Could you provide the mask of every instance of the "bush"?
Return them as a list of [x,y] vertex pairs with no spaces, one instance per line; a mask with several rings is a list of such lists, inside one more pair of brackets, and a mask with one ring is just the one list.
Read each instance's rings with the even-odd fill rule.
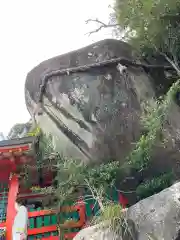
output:
[[138,186],[136,190],[137,196],[141,199],[148,197],[159,192],[168,187],[173,183],[174,177],[173,172],[169,172],[171,173],[166,173],[158,177],[154,178],[150,180],[148,180]]

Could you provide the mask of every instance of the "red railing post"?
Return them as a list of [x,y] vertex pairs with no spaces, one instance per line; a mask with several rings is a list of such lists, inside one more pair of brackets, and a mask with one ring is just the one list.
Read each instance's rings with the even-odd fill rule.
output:
[[122,195],[124,194],[118,193],[119,203],[121,204],[122,208],[126,208],[128,203],[128,199],[124,196]]
[[15,207],[15,203],[17,196],[19,187],[19,183],[18,178],[16,174],[15,174],[11,176],[9,181],[9,185],[8,202],[7,206],[6,223],[6,232],[7,240],[12,240],[12,228],[14,221],[14,220],[16,213]]

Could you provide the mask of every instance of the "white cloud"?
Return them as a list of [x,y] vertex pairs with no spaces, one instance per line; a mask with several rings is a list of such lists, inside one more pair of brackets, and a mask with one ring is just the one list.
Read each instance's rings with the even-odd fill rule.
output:
[[5,0],[7,1],[0,0],[0,64],[1,68],[0,81],[1,90],[0,95],[0,131],[2,131],[6,134],[14,123],[23,122],[29,120],[29,115],[26,109],[24,97],[24,83],[27,72],[40,62],[51,57],[79,48],[89,44],[93,41],[99,40],[110,36],[110,31],[107,30],[92,36],[88,37],[85,33],[89,32],[95,25],[85,25],[85,19],[98,17],[100,19],[107,22],[110,9],[108,7],[112,0],[92,0],[88,1],[84,0],[25,0]]

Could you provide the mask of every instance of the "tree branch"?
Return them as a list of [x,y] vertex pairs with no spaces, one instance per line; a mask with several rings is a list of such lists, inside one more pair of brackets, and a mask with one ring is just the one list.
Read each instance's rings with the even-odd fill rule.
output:
[[104,206],[102,202],[102,193],[98,192],[96,188],[90,185],[89,181],[87,179],[83,180],[86,182],[87,186],[91,192],[92,196],[92,198],[96,200],[98,203],[102,212],[104,212]]
[[101,29],[106,28],[117,27],[120,25],[118,24],[107,24],[103,22],[98,19],[88,19],[87,21],[86,19],[86,24],[88,24],[92,22],[98,23],[100,26],[96,29],[88,33],[90,35],[94,33],[96,33],[100,31]]
[[162,19],[176,19],[177,20],[178,19],[179,21],[180,17],[180,14],[179,13],[177,14],[163,14],[159,17]]
[[174,61],[171,60],[166,54],[162,53],[161,53],[172,66],[176,71],[178,76],[180,76],[180,69],[177,62],[175,57],[174,56]]

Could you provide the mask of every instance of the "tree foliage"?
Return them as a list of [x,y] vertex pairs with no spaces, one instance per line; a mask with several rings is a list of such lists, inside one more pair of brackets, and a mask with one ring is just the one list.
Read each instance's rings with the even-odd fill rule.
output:
[[8,138],[11,139],[17,138],[21,137],[26,136],[27,132],[31,129],[32,125],[32,124],[30,121],[26,123],[19,123],[14,125],[11,129],[8,135]]
[[179,48],[180,26],[180,0],[176,0],[172,1],[168,0],[161,0],[157,1],[155,0],[145,0],[147,1],[139,0],[117,0],[114,7],[117,17],[117,21],[121,27],[126,33],[126,37],[134,44],[142,49],[147,48],[156,48],[160,51],[173,54],[177,52]]

